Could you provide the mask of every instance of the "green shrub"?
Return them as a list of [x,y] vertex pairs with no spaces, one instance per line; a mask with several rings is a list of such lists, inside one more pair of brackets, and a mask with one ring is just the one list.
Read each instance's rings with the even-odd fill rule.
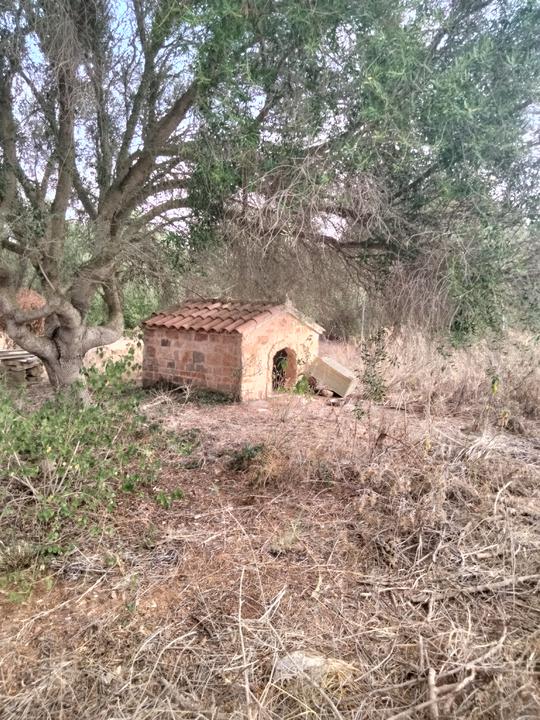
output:
[[133,281],[126,284],[123,295],[124,299],[124,319],[126,328],[131,329],[136,327],[158,309],[159,303],[159,295],[156,286],[147,281]]
[[522,296],[522,284],[526,279],[526,264],[520,244],[495,228],[489,228],[475,238],[475,242],[460,251],[456,249],[451,259],[448,269],[448,286],[450,298],[454,308],[450,328],[450,333],[454,346],[465,345],[475,339],[490,333],[500,334],[506,324],[518,321],[516,314],[520,315],[525,300]]
[[137,394],[128,391],[122,376],[130,362],[129,358],[123,361],[108,363],[104,373],[90,372],[88,379],[95,403],[83,408],[73,395],[56,396],[37,409],[22,412],[6,392],[0,391],[0,525],[10,525],[12,531],[39,543],[43,553],[56,554],[67,549],[77,527],[99,530],[99,525],[115,506],[118,493],[123,490],[133,490],[142,485],[153,481],[159,466],[152,448],[140,442],[146,430],[144,418],[139,412]]
[[363,363],[363,369],[361,377],[365,397],[375,402],[383,402],[386,398],[388,389],[386,383],[383,372],[385,364],[390,360],[386,348],[384,331],[380,329],[363,342],[361,348],[361,355]]
[[[129,330],[139,326],[141,322],[157,310],[160,304],[159,287],[143,278],[125,282],[123,289],[123,307],[125,328]],[[93,299],[87,321],[92,325],[97,325],[106,322],[107,315],[106,308],[103,298],[100,294],[96,294]]]
[[254,460],[258,458],[265,450],[266,446],[263,444],[247,444],[240,449],[233,452],[229,465],[230,469],[239,472],[246,471]]
[[163,508],[167,510],[171,508],[175,500],[179,500],[183,498],[183,494],[182,490],[177,488],[170,492],[162,491],[157,491],[155,495],[155,499],[158,504]]
[[295,385],[293,390],[294,394],[303,395],[310,395],[314,394],[313,388],[310,386],[309,379],[306,375],[301,375]]

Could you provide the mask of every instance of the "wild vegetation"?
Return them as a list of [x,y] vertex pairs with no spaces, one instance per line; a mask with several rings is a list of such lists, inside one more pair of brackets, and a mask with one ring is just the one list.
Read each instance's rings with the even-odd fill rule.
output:
[[[540,482],[539,138],[540,10],[537,0],[277,0],[125,0],[0,0],[0,329],[7,340],[41,357],[50,382],[14,388],[0,381],[0,718],[118,720],[361,720],[510,720],[540,716]],[[268,400],[241,404],[203,388],[141,389],[139,324],[151,311],[188,296],[289,300],[326,329],[320,350],[355,370],[358,387],[347,399],[319,397],[307,377]]]
[[537,342],[516,334],[503,345],[484,342],[467,349],[437,346],[411,333],[396,338],[380,335],[361,344],[327,343],[321,350],[359,370],[358,393],[337,406],[310,394],[282,394],[264,404],[213,404],[211,394],[143,393],[122,380],[126,362],[111,362],[88,379],[98,400],[88,409],[59,398],[33,404],[30,398],[3,396],[0,406],[0,612],[0,705],[5,718],[56,716],[92,718],[297,718],[465,718],[535,717],[538,712],[539,483],[540,377]]

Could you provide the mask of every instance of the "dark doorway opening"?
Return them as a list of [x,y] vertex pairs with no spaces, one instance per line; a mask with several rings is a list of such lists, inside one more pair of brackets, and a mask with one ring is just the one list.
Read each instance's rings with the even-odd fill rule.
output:
[[293,387],[296,381],[297,369],[296,357],[294,352],[288,348],[284,348],[274,354],[272,364],[272,390],[277,391]]

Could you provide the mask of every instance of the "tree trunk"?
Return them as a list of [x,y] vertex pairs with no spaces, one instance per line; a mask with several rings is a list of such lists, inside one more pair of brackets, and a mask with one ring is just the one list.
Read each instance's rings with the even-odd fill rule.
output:
[[[123,328],[123,314],[115,277],[108,284],[103,286],[105,300],[109,311],[109,322],[103,326],[89,327],[84,323],[84,315],[69,301],[59,295],[53,295],[48,302],[36,309],[23,310],[19,307],[15,294],[8,281],[10,277],[8,272],[7,279],[3,284],[0,273],[0,315],[8,335],[17,345],[38,357],[43,363],[52,386],[56,392],[61,392],[73,387],[83,402],[88,403],[90,399],[83,372],[83,359],[87,352],[92,348],[112,343],[121,336]],[[43,334],[37,335],[31,323],[39,319],[44,322]]]
[[81,401],[85,405],[91,404],[91,395],[86,384],[86,379],[82,373],[83,367],[82,356],[70,358],[61,358],[52,363],[48,361],[43,361],[50,382],[57,395],[69,391],[74,393]]
[[90,395],[86,387],[85,377],[82,372],[84,355],[83,342],[86,331],[84,324],[80,323],[61,324],[48,332],[49,338],[52,342],[55,352],[41,358],[45,367],[50,382],[56,393],[63,392],[71,388],[75,388],[76,393],[86,405],[90,400]]
[[75,383],[83,380],[82,370],[83,366],[82,358],[80,357],[62,358],[52,362],[45,360],[44,363],[49,380],[55,390],[61,390],[71,386]]

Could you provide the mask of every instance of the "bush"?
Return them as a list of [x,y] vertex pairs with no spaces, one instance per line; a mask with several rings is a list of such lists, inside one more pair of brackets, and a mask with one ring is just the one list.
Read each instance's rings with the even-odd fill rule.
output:
[[384,376],[384,368],[391,361],[386,349],[385,338],[385,331],[380,328],[377,332],[370,335],[368,339],[363,342],[361,346],[361,356],[363,363],[363,371],[361,377],[364,397],[372,401],[380,403],[386,399],[388,389]]
[[133,392],[127,392],[122,377],[129,364],[129,359],[118,362],[108,362],[103,375],[94,371],[89,374],[89,384],[95,400],[93,405],[84,408],[70,395],[58,396],[34,410],[21,411],[5,390],[0,393],[0,526],[9,523],[13,533],[20,533],[38,543],[42,553],[57,554],[67,550],[77,527],[99,530],[100,523],[114,507],[118,492],[135,490],[141,484],[152,482],[159,467],[152,450],[141,444],[141,437],[146,430],[144,418],[138,410],[138,398]]

